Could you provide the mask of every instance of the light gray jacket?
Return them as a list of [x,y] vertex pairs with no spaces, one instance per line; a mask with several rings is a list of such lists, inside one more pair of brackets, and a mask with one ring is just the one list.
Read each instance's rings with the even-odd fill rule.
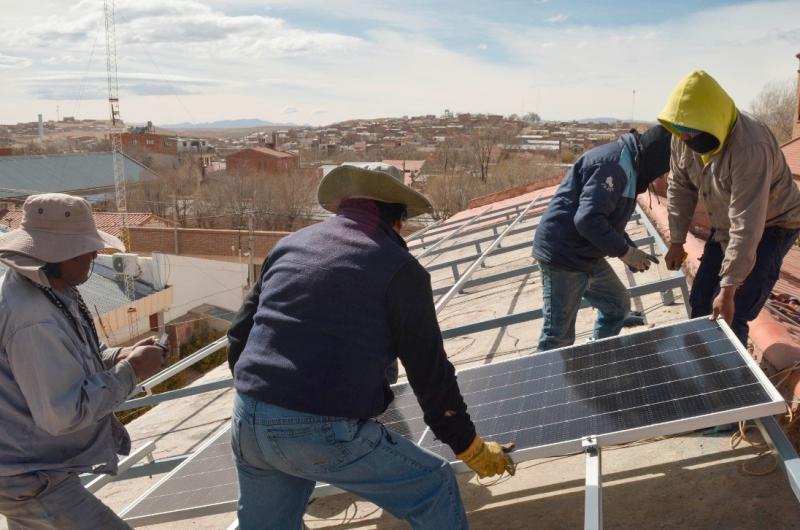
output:
[[700,157],[677,138],[673,138],[667,198],[671,243],[684,243],[698,199],[703,201],[715,232],[714,239],[722,244],[725,253],[720,273],[720,285],[737,287],[743,283],[755,264],[756,251],[765,227],[800,228],[800,193],[775,138],[765,125],[742,111],[738,111],[738,117],[727,138],[723,149],[704,166]]
[[[0,430],[0,476],[10,476],[40,470],[90,471],[116,473],[118,455],[130,452],[130,440],[125,429],[112,414],[113,409],[127,398],[135,384],[135,375],[130,364],[125,360],[114,362],[119,349],[96,344],[87,327],[82,330],[88,341],[83,342],[68,319],[39,289],[13,269],[9,269],[0,282],[0,416],[2,423]],[[76,299],[72,293],[57,293],[79,322]]]

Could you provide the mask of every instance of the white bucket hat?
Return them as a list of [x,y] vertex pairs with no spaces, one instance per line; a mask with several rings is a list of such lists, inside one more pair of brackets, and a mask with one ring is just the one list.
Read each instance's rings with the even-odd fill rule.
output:
[[364,198],[389,203],[400,203],[406,206],[408,217],[412,217],[432,211],[431,203],[425,196],[404,184],[402,172],[394,166],[380,163],[366,163],[362,164],[343,164],[330,171],[322,180],[318,189],[318,200],[321,206],[331,212],[336,213],[342,200],[350,198]]
[[29,196],[23,206],[23,217],[19,228],[0,235],[0,252],[5,253],[11,252],[21,254],[48,263],[59,263],[84,254],[108,248],[124,251],[125,246],[120,239],[97,229],[90,204],[82,198],[58,193],[50,193]]

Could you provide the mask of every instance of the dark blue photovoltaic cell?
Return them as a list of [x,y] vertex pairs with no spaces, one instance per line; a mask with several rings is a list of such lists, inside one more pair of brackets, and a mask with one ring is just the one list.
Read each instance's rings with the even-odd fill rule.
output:
[[[483,438],[514,442],[518,449],[536,447],[709,414],[770,402],[769,397],[731,341],[716,322],[702,319],[650,331],[533,355],[512,361],[486,366],[459,374],[459,383],[478,431]],[[453,459],[452,453],[428,432],[420,445]]]

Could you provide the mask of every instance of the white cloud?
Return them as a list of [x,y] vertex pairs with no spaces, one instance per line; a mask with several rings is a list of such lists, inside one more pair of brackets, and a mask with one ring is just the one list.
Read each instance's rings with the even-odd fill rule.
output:
[[564,22],[569,18],[567,15],[563,14],[560,14],[553,16],[546,19],[547,22],[552,23],[559,23]]
[[7,55],[0,53],[0,69],[5,68],[25,68],[29,67],[33,63],[29,59],[22,57]]
[[[435,26],[436,16],[419,26],[409,22],[428,16],[435,3],[400,10],[381,0],[375,13],[358,0],[118,0],[119,69],[123,114],[128,121],[211,121],[243,116],[271,117],[293,107],[292,122],[328,123],[351,118],[441,113],[445,108],[463,112],[523,113],[534,110],[545,118],[579,118],[602,115],[629,117],[631,110],[631,89],[636,88],[636,118],[654,117],[675,83],[694,67],[709,70],[743,108],[768,80],[796,76],[800,18],[793,16],[799,3],[770,1],[713,8],[699,7],[680,16],[652,24],[579,25],[574,15],[567,24],[545,23],[540,13],[532,25],[518,17],[512,22],[477,16],[468,6],[449,20],[461,28],[459,39]],[[80,112],[106,115],[102,1],[84,0],[70,11],[53,0],[46,16],[0,20],[0,68],[4,67],[0,99],[9,105],[3,120],[26,119],[43,106],[38,96],[57,100],[84,97]],[[25,71],[7,67],[5,56],[34,62]],[[171,91],[180,95],[180,105],[165,95]],[[92,56],[88,77],[83,74]],[[448,18],[440,7],[438,17]]]
[[281,114],[294,114],[298,112],[298,108],[291,106],[287,106],[282,109]]
[[[283,19],[260,15],[230,15],[220,10],[213,9],[200,0],[121,0],[116,3],[115,17],[118,52],[122,53],[132,46],[184,47],[203,57],[214,56],[232,57],[289,56],[335,52],[359,44],[358,38],[332,32],[311,31],[292,27]],[[13,30],[0,37],[0,42],[13,43],[29,48],[50,49],[56,45],[64,49],[80,49],[83,53],[97,31],[103,30],[102,0],[83,0],[71,8],[69,17],[55,15],[39,18],[26,28]]]

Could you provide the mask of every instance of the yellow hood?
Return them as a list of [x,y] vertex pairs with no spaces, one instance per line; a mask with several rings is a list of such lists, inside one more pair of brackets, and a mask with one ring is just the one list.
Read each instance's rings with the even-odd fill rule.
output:
[[714,151],[700,156],[705,163],[723,148],[727,137],[737,118],[737,111],[734,101],[716,81],[713,77],[701,70],[695,70],[677,84],[658,118],[662,125],[675,135],[681,134],[672,124],[706,132],[711,134],[719,140],[719,147]]

